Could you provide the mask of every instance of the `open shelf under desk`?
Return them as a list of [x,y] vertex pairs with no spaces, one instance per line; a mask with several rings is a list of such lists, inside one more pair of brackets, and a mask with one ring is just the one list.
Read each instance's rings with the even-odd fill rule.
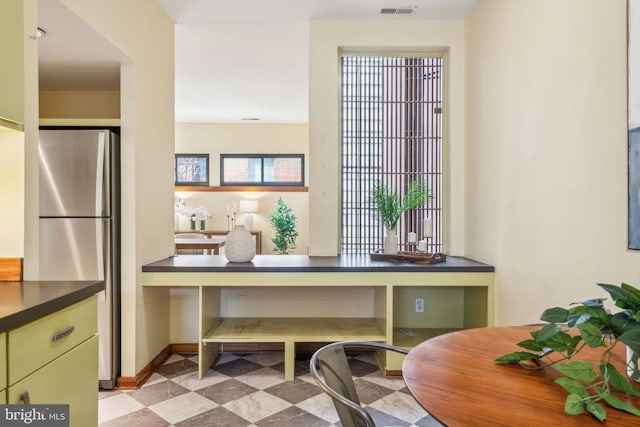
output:
[[349,340],[386,341],[386,336],[376,320],[372,318],[221,318],[206,334],[202,339],[203,343],[212,342],[219,343],[228,342],[327,342]]
[[393,344],[405,348],[410,349],[430,338],[447,333],[461,330],[461,328],[394,328],[393,337]]
[[295,343],[300,342],[328,342],[350,340],[386,342],[386,336],[378,322],[385,323],[372,318],[281,318],[261,317],[259,318],[219,318],[201,340],[199,359],[199,377],[202,378],[206,369],[216,357],[220,343],[238,343],[279,342],[284,343],[285,380],[290,381],[295,378]]

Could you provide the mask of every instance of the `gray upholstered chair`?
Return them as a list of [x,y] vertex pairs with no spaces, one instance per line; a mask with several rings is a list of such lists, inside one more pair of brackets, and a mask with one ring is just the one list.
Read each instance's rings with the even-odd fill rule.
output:
[[343,341],[329,344],[316,351],[310,359],[310,372],[322,390],[331,397],[343,427],[376,427],[370,414],[361,406],[354,383],[346,354],[344,348],[361,348],[392,351],[407,355],[408,351],[402,348],[381,343],[373,342]]

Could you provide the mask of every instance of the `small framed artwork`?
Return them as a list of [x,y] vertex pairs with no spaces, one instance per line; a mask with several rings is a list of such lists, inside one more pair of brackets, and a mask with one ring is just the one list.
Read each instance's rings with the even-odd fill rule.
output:
[[174,176],[176,186],[209,186],[209,154],[175,154]]

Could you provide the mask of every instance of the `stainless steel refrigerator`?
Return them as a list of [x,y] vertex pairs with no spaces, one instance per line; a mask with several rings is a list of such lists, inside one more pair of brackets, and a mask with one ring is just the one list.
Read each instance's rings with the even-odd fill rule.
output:
[[119,170],[119,136],[110,130],[76,129],[41,129],[39,133],[39,152],[40,164],[39,187],[39,276],[40,280],[105,280],[105,290],[98,295],[99,371],[99,387],[111,390],[115,385],[120,366],[120,279]]

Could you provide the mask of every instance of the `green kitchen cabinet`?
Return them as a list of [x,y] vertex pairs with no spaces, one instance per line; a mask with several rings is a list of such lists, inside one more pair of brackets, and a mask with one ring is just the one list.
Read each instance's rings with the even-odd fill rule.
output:
[[13,384],[58,357],[90,338],[97,333],[97,304],[95,298],[89,298],[8,332],[8,378],[9,384]]
[[98,404],[98,339],[96,335],[51,362],[8,388],[8,403],[13,404],[23,403],[23,394],[28,393],[30,404],[69,404],[70,426],[75,427],[95,426],[97,422]]
[[6,394],[7,378],[6,367],[6,333],[0,333],[0,404],[6,403]]
[[98,352],[97,319],[97,298],[95,295],[7,332],[6,341],[6,356],[7,378],[6,403],[17,404],[25,403],[25,398],[32,404],[69,404],[70,426],[80,427],[97,425],[98,415]]

